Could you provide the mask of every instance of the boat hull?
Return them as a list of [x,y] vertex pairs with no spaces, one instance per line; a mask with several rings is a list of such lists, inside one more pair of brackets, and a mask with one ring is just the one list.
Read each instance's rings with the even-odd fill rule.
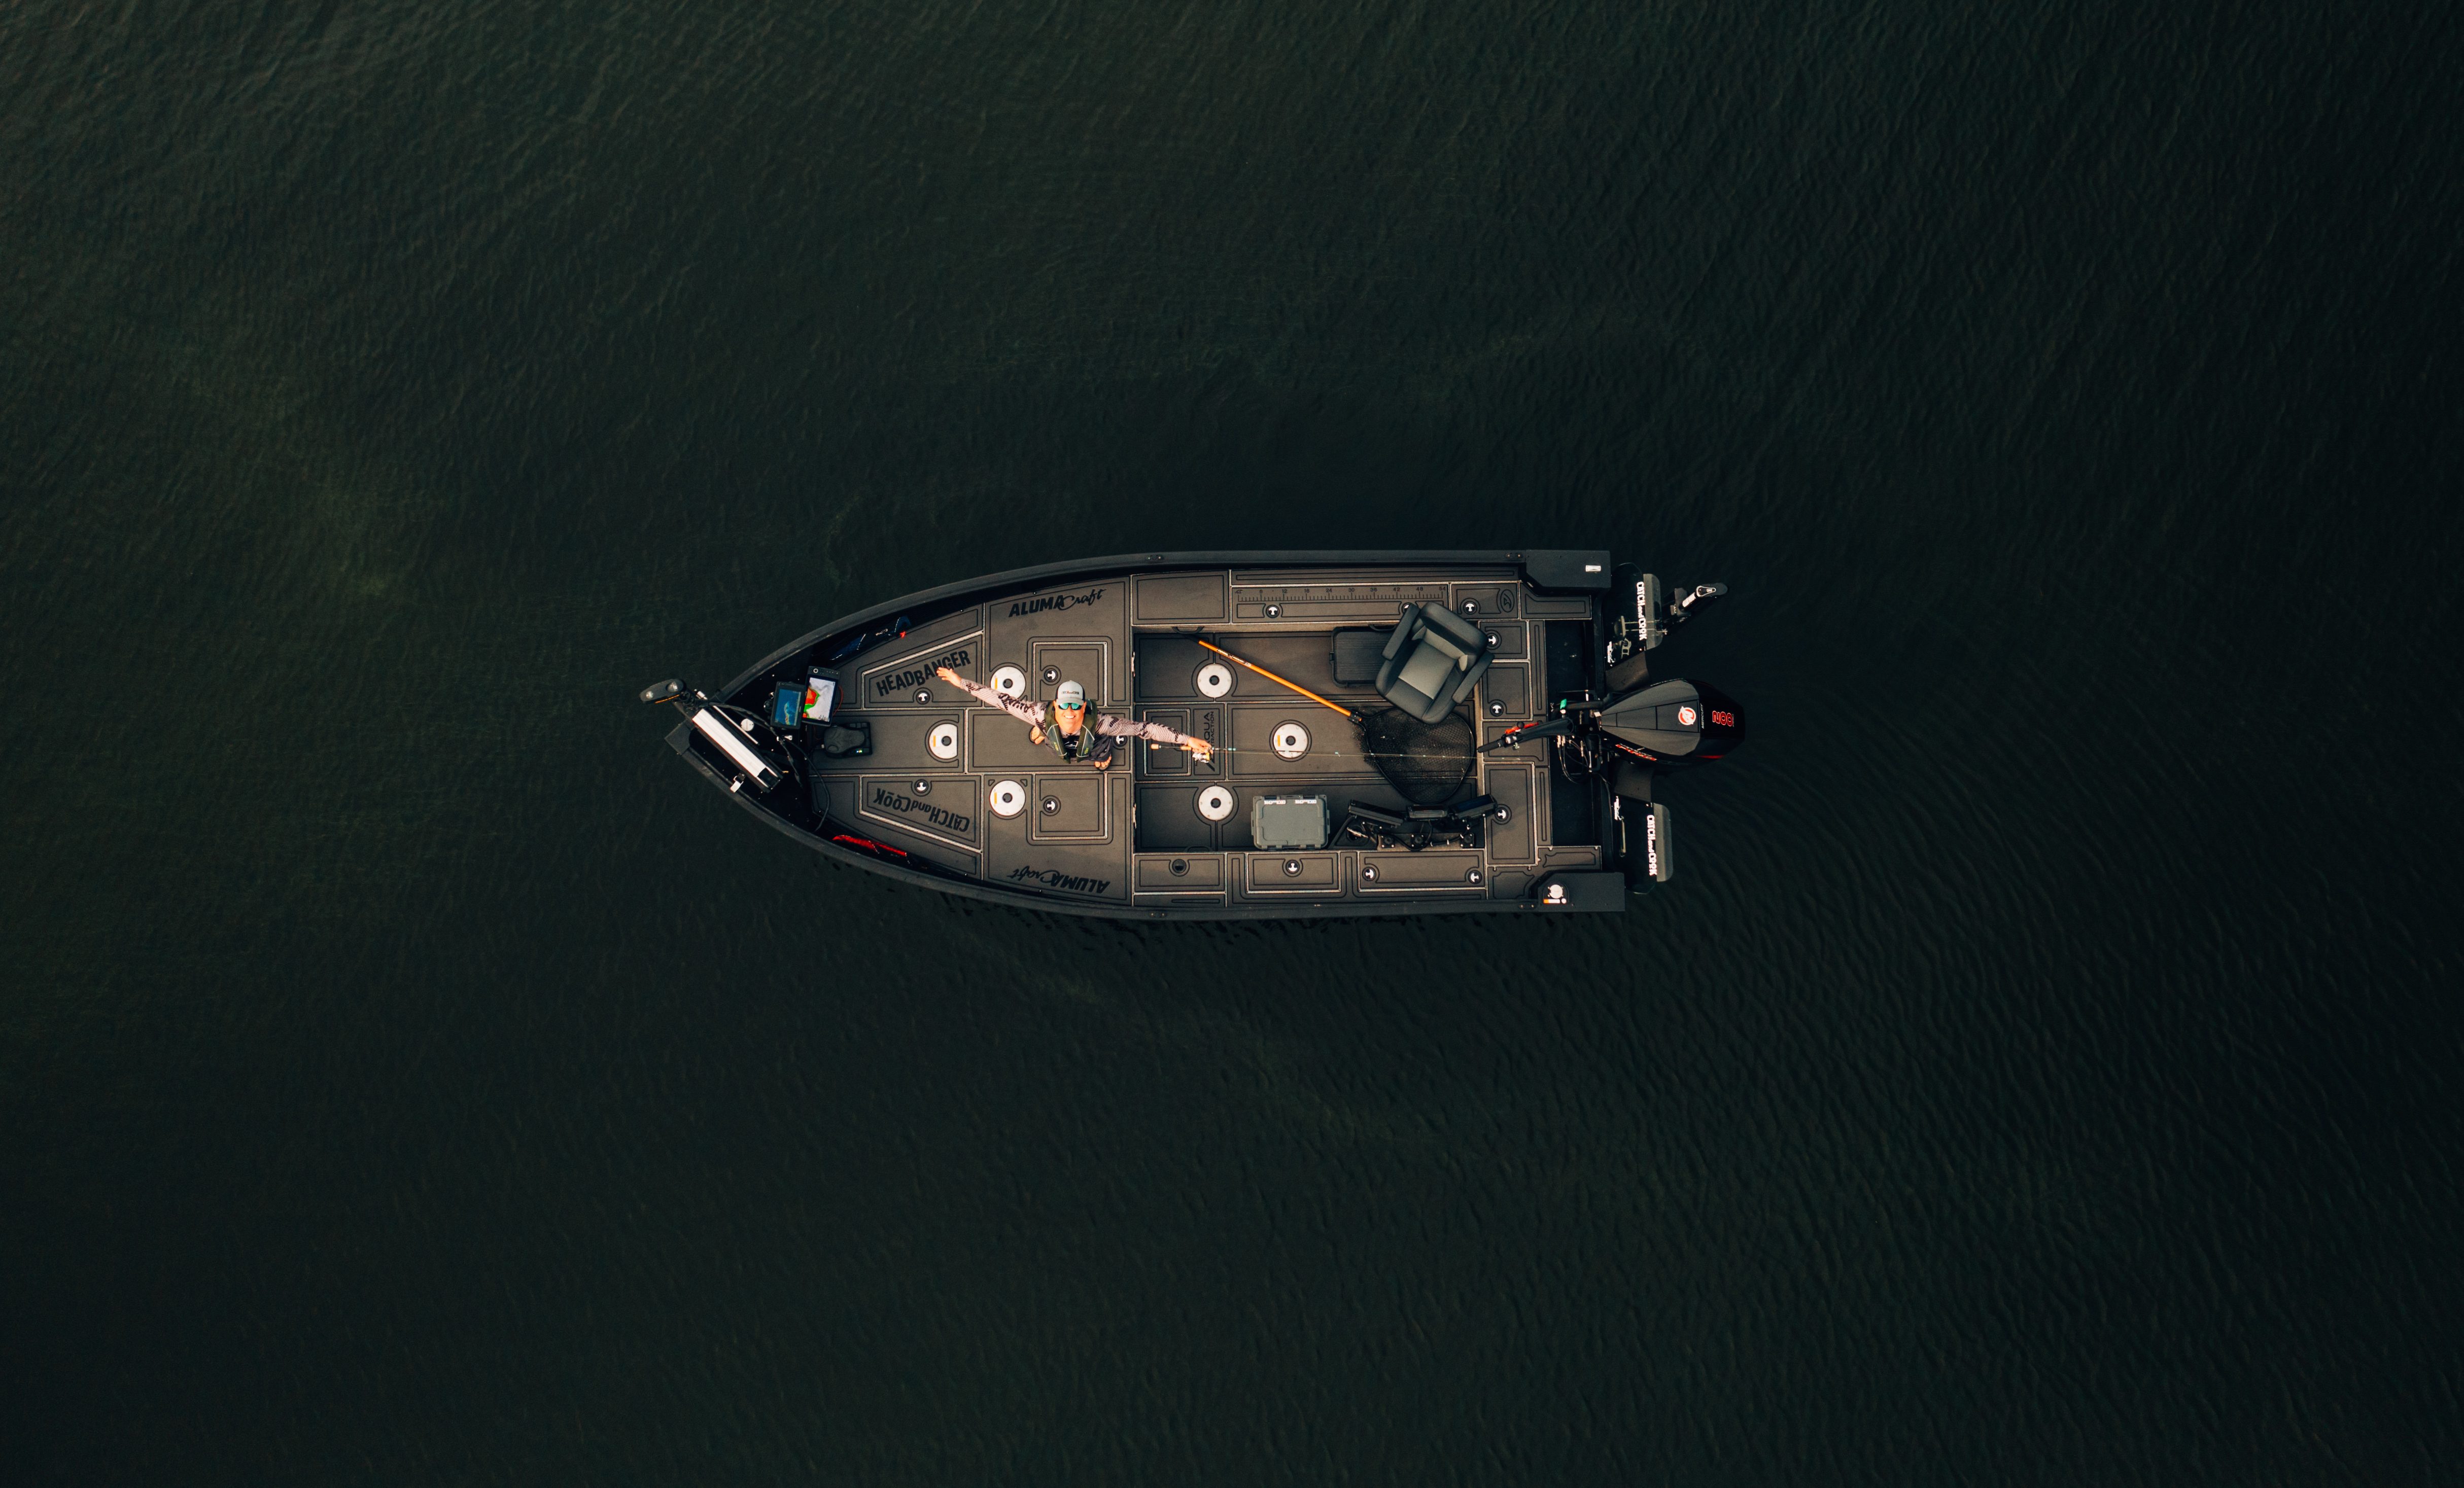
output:
[[[1620,804],[1597,780],[1567,778],[1541,748],[1481,755],[1459,795],[1493,802],[1459,834],[1414,849],[1354,832],[1322,845],[1277,846],[1253,835],[1259,801],[1324,800],[1331,824],[1408,810],[1347,717],[1388,708],[1363,667],[1409,606],[1442,606],[1480,628],[1488,661],[1453,713],[1480,740],[1532,720],[1550,696],[1601,686],[1600,609],[1611,580],[1606,552],[1548,550],[1493,552],[1210,552],[1116,556],[1000,573],[887,601],[812,630],[754,664],[715,696],[745,719],[766,718],[776,691],[825,671],[840,688],[833,721],[865,734],[867,753],[831,754],[817,723],[746,732],[792,768],[764,790],[689,719],[669,735],[671,747],[744,809],[810,850],[918,887],[1050,912],[1122,919],[1298,919],[1419,914],[1585,912],[1622,909],[1627,898]],[[1094,711],[1163,725],[1218,746],[1210,761],[1171,746],[1132,741],[1104,772],[1059,759],[1017,720],[938,679],[940,667],[992,686],[997,673],[1028,701],[1052,699],[1062,682],[1081,683]]]

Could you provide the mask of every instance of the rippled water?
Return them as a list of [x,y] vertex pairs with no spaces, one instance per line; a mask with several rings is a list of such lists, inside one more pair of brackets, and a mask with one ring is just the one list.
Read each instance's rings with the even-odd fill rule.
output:
[[[2458,20],[2438,6],[1469,5],[128,4],[27,0],[0,11],[0,670],[16,704],[1,845],[0,1451],[29,1482],[2450,1482],[2462,1459],[2456,840]],[[1754,710],[1749,749],[1672,787],[1681,881],[1616,921],[1118,928],[990,909],[827,865],[749,822],[668,754],[633,689],[677,671],[709,684],[831,616],[998,567],[1126,549],[1594,544],[1734,595],[1676,655]]]

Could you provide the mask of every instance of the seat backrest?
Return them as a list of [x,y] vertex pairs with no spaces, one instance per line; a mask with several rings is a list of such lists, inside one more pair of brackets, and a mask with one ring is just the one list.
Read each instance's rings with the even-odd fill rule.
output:
[[1419,638],[1419,642],[1452,660],[1455,667],[1460,670],[1469,666],[1473,653],[1467,651],[1451,637],[1433,627],[1424,630]]
[[1466,668],[1486,650],[1485,635],[1472,623],[1449,610],[1432,605],[1420,607],[1415,627],[1425,644],[1433,645],[1454,659],[1459,668]]

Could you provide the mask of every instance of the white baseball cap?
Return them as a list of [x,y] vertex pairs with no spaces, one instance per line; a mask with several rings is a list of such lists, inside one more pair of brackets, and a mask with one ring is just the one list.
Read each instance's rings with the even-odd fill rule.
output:
[[1073,680],[1061,682],[1056,696],[1056,706],[1084,708],[1086,702],[1086,693],[1081,684]]

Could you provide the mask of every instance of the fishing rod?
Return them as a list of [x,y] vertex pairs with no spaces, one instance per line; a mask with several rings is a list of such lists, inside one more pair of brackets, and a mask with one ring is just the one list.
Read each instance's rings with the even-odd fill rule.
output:
[[[1366,759],[1387,758],[1407,759],[1413,757],[1408,752],[1379,751],[1348,752],[1331,749],[1322,749],[1312,745],[1309,753],[1313,755],[1321,755],[1331,757],[1354,757]],[[1271,750],[1253,747],[1246,749],[1226,745],[1213,745],[1210,753],[1217,755],[1241,753],[1275,753]],[[1150,749],[1161,749],[1173,746],[1151,742]]]
[[1199,637],[1198,645],[1300,694],[1322,706],[1344,715],[1356,726],[1366,722],[1365,716]]
[[[1374,720],[1372,715],[1348,708],[1200,637],[1192,637],[1200,646],[1323,707],[1341,714],[1353,725],[1365,742],[1373,731]],[[1323,752],[1333,757],[1356,757],[1369,760],[1389,759],[1408,761],[1419,757],[1413,750],[1365,750],[1357,753],[1332,750]],[[1218,753],[1240,753],[1236,747],[1218,746]],[[1389,709],[1389,714],[1400,711]]]

